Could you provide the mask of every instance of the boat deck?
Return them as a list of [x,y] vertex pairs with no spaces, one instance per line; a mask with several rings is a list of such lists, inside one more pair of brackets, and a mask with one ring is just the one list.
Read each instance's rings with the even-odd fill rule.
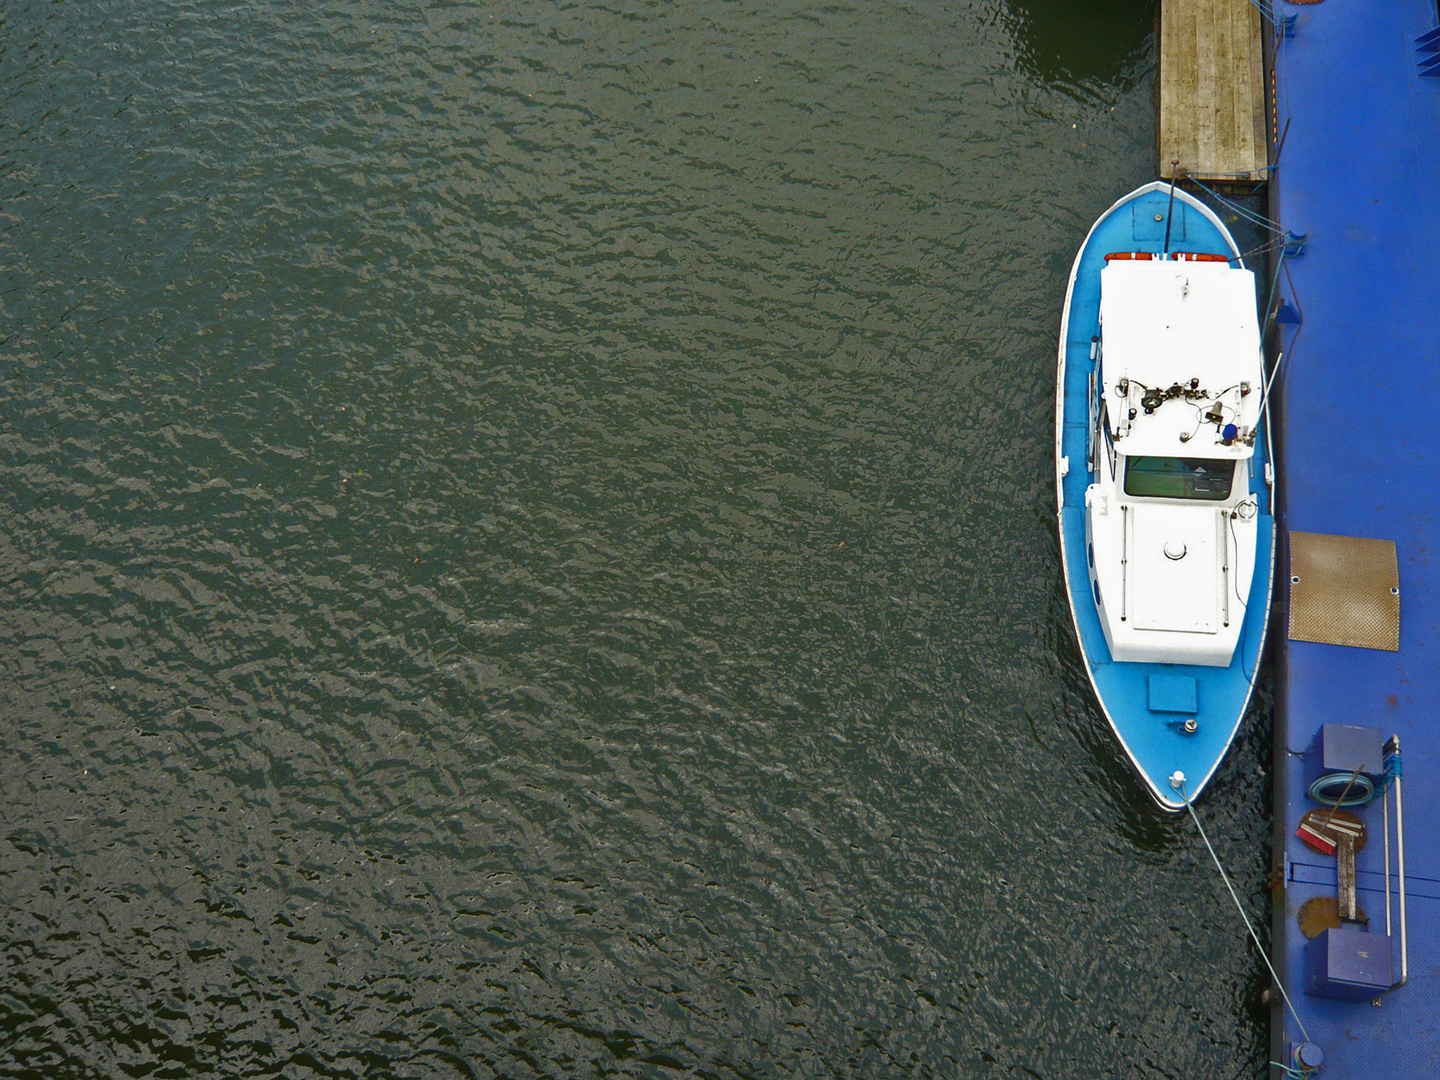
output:
[[1171,179],[1173,161],[1199,179],[1221,183],[1265,179],[1268,160],[1265,115],[1266,101],[1260,13],[1250,0],[1162,0],[1160,36],[1160,96],[1159,159],[1161,177]]
[[[1277,629],[1279,685],[1276,710],[1276,863],[1283,868],[1284,892],[1276,894],[1272,952],[1301,1022],[1276,1003],[1272,1058],[1286,1062],[1303,1029],[1325,1054],[1324,1080],[1440,1076],[1440,647],[1440,284],[1433,254],[1440,249],[1440,78],[1423,77],[1416,39],[1437,26],[1435,0],[1398,0],[1385,4],[1278,5],[1280,15],[1297,15],[1294,37],[1281,40],[1276,62],[1280,123],[1291,122],[1277,176],[1275,208],[1286,229],[1309,235],[1306,252],[1287,263],[1281,290],[1303,314],[1303,325],[1288,328],[1279,441],[1283,531],[1394,540],[1399,561],[1399,651],[1286,639],[1283,613]],[[1409,983],[1378,999],[1349,1002],[1308,996],[1298,912],[1307,899],[1336,895],[1337,860],[1308,850],[1294,837],[1299,818],[1310,806],[1304,753],[1323,723],[1367,726],[1401,737],[1407,850]],[[1373,932],[1385,930],[1380,802],[1358,812],[1372,828],[1372,840],[1357,858],[1358,895]],[[1393,973],[1399,977],[1398,922]],[[1295,568],[1282,563],[1285,583]]]
[[[1246,483],[1258,509],[1256,563],[1249,594],[1235,597],[1235,616],[1243,620],[1239,641],[1228,667],[1112,661],[1087,565],[1093,554],[1086,540],[1086,492],[1091,480],[1088,462],[1089,382],[1096,369],[1094,349],[1101,303],[1101,273],[1108,252],[1162,252],[1168,231],[1173,249],[1238,254],[1220,219],[1189,194],[1179,193],[1172,204],[1167,186],[1155,182],[1113,205],[1096,223],[1076,259],[1063,327],[1057,402],[1057,459],[1068,463],[1058,482],[1059,522],[1067,592],[1088,673],[1105,716],[1140,779],[1160,805],[1182,812],[1184,803],[1166,781],[1177,770],[1188,778],[1188,795],[1198,797],[1213,775],[1245,714],[1266,638],[1274,542],[1272,502],[1263,466],[1270,458],[1270,436],[1262,430]],[[1185,704],[1166,702],[1166,685],[1189,683]],[[1182,725],[1186,716],[1197,723],[1193,733]],[[1110,601],[1125,609],[1124,591]]]

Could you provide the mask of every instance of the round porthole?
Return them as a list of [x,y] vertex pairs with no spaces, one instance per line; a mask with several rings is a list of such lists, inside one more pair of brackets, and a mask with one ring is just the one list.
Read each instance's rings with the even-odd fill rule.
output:
[[1292,585],[1299,584],[1301,580],[1298,575],[1291,575],[1290,581]]

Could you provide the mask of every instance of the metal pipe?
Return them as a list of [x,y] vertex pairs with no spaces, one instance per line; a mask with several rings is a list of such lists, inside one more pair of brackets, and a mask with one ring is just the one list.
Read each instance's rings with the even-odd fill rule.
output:
[[[1397,866],[1399,889],[1399,907],[1401,954],[1401,979],[1399,985],[1403,986],[1408,983],[1408,951],[1405,870],[1405,859],[1402,794],[1402,778],[1398,775],[1394,778],[1396,798]],[[1395,737],[1397,752],[1399,748],[1399,739]]]
[[[1267,448],[1273,456],[1273,447],[1270,447],[1268,440],[1269,429],[1267,408],[1269,396],[1274,383],[1280,372],[1285,353],[1281,351],[1277,356],[1276,363],[1269,376],[1264,383],[1259,413],[1267,419]],[[1265,375],[1262,362],[1262,377]]]
[[1120,616],[1122,623],[1127,617],[1128,569],[1128,504],[1121,503],[1122,515],[1122,572]]
[[1227,526],[1227,517],[1228,511],[1221,509],[1219,515],[1220,537],[1224,554],[1222,558],[1222,588],[1224,596],[1223,615],[1223,624],[1227,629],[1230,624],[1230,606],[1229,597],[1230,593],[1229,570],[1229,538]]
[[1173,215],[1173,205],[1179,160],[1172,160],[1172,177],[1169,195],[1169,203],[1167,207],[1165,239],[1164,244],[1164,255],[1168,258],[1171,238],[1171,226]]
[[1385,903],[1385,924],[1387,937],[1392,935],[1392,917],[1390,857],[1389,802],[1387,789],[1382,796],[1382,816],[1384,861]]
[[[1274,158],[1274,164],[1278,165],[1288,134],[1292,117],[1287,117],[1284,127],[1277,142]],[[1274,21],[1272,18],[1272,25]]]

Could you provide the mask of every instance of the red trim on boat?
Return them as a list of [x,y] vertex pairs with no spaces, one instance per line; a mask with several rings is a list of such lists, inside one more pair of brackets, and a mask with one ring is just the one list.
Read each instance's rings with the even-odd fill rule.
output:
[[[1198,252],[1175,252],[1170,254],[1169,258],[1178,261],[1207,262],[1230,262],[1230,257],[1221,254]],[[1139,261],[1162,260],[1166,258],[1163,254],[1151,252],[1112,252],[1105,255],[1105,261]]]

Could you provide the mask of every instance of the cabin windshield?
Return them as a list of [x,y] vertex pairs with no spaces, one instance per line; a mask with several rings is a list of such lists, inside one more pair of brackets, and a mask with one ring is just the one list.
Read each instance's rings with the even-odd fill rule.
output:
[[1202,459],[1135,455],[1126,457],[1124,488],[1126,494],[1131,496],[1222,501],[1229,497],[1234,477],[1235,462],[1228,460]]

